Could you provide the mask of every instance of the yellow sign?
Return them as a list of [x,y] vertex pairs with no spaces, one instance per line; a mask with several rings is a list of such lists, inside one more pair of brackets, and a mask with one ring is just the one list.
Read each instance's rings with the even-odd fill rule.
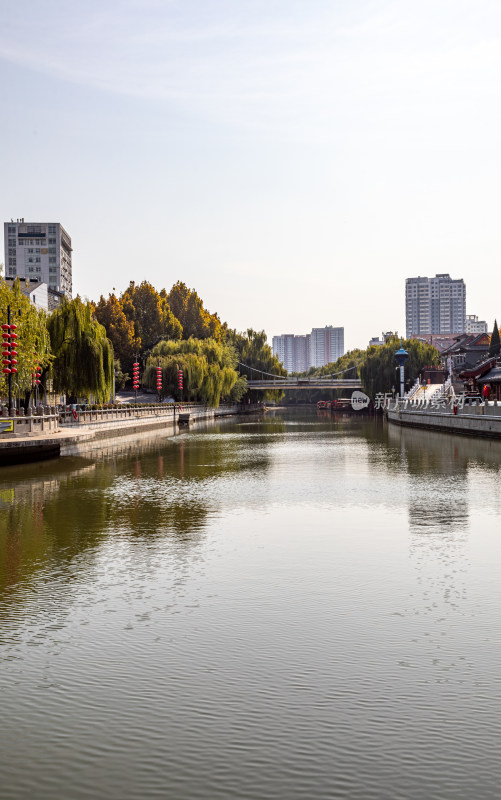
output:
[[13,420],[6,420],[4,421],[0,419],[0,433],[7,432],[13,432]]
[[48,254],[48,248],[41,248],[41,254]]

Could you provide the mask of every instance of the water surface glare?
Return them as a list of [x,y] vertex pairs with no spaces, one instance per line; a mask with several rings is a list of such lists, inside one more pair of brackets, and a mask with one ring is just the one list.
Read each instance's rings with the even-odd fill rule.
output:
[[501,443],[393,428],[376,422],[297,410],[197,427],[175,437],[148,434],[136,441],[112,441],[88,456],[0,469],[0,690],[1,704],[0,799],[75,800],[172,798],[176,800],[393,800],[492,800],[501,794],[500,487]]

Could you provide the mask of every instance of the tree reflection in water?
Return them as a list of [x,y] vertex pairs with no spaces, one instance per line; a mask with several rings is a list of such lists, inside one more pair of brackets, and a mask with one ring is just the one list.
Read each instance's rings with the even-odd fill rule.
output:
[[[236,481],[243,487],[247,473],[264,473],[270,464],[266,453],[269,425],[252,433],[254,442],[259,441],[258,453],[245,446],[245,432],[221,436],[219,426],[199,424],[188,433],[172,437],[149,433],[140,438],[110,441],[93,449],[89,458],[74,457],[5,469],[0,472],[0,591],[6,600],[9,590],[37,575],[55,563],[67,581],[73,580],[72,561],[84,553],[97,558],[104,541],[173,535],[184,548],[196,546],[200,541],[208,516],[217,512],[226,490]],[[283,428],[275,424],[275,433]]]

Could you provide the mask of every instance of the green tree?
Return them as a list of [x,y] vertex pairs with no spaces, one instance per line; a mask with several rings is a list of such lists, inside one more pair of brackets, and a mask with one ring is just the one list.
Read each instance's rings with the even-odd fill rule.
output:
[[[173,395],[179,400],[183,399],[195,401],[200,400],[216,408],[222,400],[238,401],[245,391],[246,381],[237,371],[237,357],[234,347],[211,339],[199,340],[191,338],[181,341],[163,340],[154,347],[148,359],[142,382],[154,390],[156,386],[156,371],[159,364],[162,370],[162,380],[164,393]],[[183,370],[183,393],[178,391],[178,369]]]
[[110,294],[106,300],[101,294],[100,300],[94,308],[94,313],[97,320],[105,329],[107,337],[112,342],[115,358],[119,363],[118,368],[131,371],[135,355],[141,349],[141,339],[135,335],[134,323],[126,317],[122,304],[115,294]]
[[71,301],[63,300],[59,308],[54,311],[48,320],[51,347],[54,359],[51,370],[55,391],[80,396],[93,397],[100,402],[106,401],[111,395],[113,384],[114,360],[112,344],[106,336],[105,328],[94,318],[91,303],[84,303],[78,296]]
[[[7,306],[11,307],[11,322],[17,325],[18,342],[17,373],[13,375],[13,386],[14,392],[18,386],[19,394],[29,394],[32,388],[32,377],[35,368],[39,366],[43,372],[51,363],[50,341],[47,326],[47,316],[44,311],[37,309],[23,293],[18,278],[10,287],[5,280],[0,279],[0,323],[7,323]],[[6,397],[8,384],[7,376],[0,372],[0,393]]]
[[495,319],[492,335],[490,340],[489,351],[489,356],[498,356],[501,351],[501,342],[497,322]]
[[166,297],[173,313],[183,326],[183,338],[187,339],[191,337],[200,339],[211,338],[219,341],[223,334],[223,327],[217,314],[212,314],[204,308],[203,302],[194,289],[190,289],[183,283],[178,281],[172,288]]
[[[226,341],[234,347],[237,353],[240,372],[250,380],[272,375],[287,376],[287,372],[277,357],[273,355],[271,348],[267,343],[267,337],[264,330],[258,332],[248,328],[245,333],[238,333],[234,330],[228,330],[226,334]],[[270,390],[266,391],[256,390],[249,390],[245,397],[253,402],[266,401],[279,401],[283,396],[283,392],[279,390]]]
[[183,331],[182,325],[172,311],[166,296],[161,296],[147,280],[138,285],[132,282],[122,295],[120,299],[125,316],[134,325],[135,337],[140,339],[143,352],[150,350],[161,338],[177,339],[182,337]]
[[[367,348],[365,360],[360,367],[360,376],[366,393],[372,398],[379,392],[390,392],[393,387],[398,387],[398,377],[396,372],[397,364],[395,358],[395,352],[400,348],[400,341],[397,337],[393,337],[380,346],[372,346]],[[409,355],[405,368],[406,383],[413,383],[423,368],[428,365],[438,365],[440,360],[438,350],[429,344],[414,339],[403,341],[403,345]]]

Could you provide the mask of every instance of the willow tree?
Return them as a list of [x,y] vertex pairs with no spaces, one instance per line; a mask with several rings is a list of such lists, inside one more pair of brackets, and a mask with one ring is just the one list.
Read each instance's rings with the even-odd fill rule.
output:
[[[400,347],[401,341],[398,337],[394,337],[381,346],[371,346],[367,348],[365,360],[360,366],[359,372],[365,392],[373,399],[378,392],[390,392],[397,384],[397,363],[395,359],[395,353]],[[433,346],[415,339],[403,340],[403,347],[407,350],[409,357],[405,365],[405,375],[407,383],[413,383],[423,368],[430,365],[438,365],[440,361],[438,350]]]
[[[179,341],[165,340],[158,343],[152,350],[142,382],[151,388],[156,387],[156,370],[159,365],[162,371],[163,391],[176,397],[175,399],[200,400],[216,408],[222,400],[239,401],[245,391],[246,381],[237,371],[237,357],[234,347],[211,339],[200,340],[191,338]],[[179,392],[177,385],[178,368],[183,371],[183,393]]]
[[[255,331],[250,328],[244,333],[239,333],[235,330],[226,330],[226,341],[236,349],[240,372],[250,380],[262,378],[268,379],[270,375],[274,375],[283,377],[287,376],[287,371],[267,343],[267,336],[265,331]],[[246,397],[253,401],[267,400],[272,401],[279,401],[283,396],[283,391],[274,389],[265,391],[257,390],[248,390]]]
[[107,339],[105,328],[94,319],[91,303],[83,303],[79,296],[71,301],[63,300],[61,305],[49,318],[48,323],[52,352],[54,358],[51,369],[54,391],[77,396],[91,397],[100,402],[105,401],[110,397],[113,385],[114,361],[112,343]]
[[[32,376],[37,365],[43,371],[48,367],[51,361],[49,334],[47,328],[47,317],[44,311],[38,309],[23,293],[19,278],[10,287],[5,280],[0,279],[0,323],[5,324],[7,320],[7,307],[11,308],[11,322],[17,325],[18,344],[17,351],[17,374],[13,374],[13,389],[15,394],[26,394],[30,392],[32,387]],[[0,395],[5,396],[7,392],[7,380],[5,375],[0,372]]]

